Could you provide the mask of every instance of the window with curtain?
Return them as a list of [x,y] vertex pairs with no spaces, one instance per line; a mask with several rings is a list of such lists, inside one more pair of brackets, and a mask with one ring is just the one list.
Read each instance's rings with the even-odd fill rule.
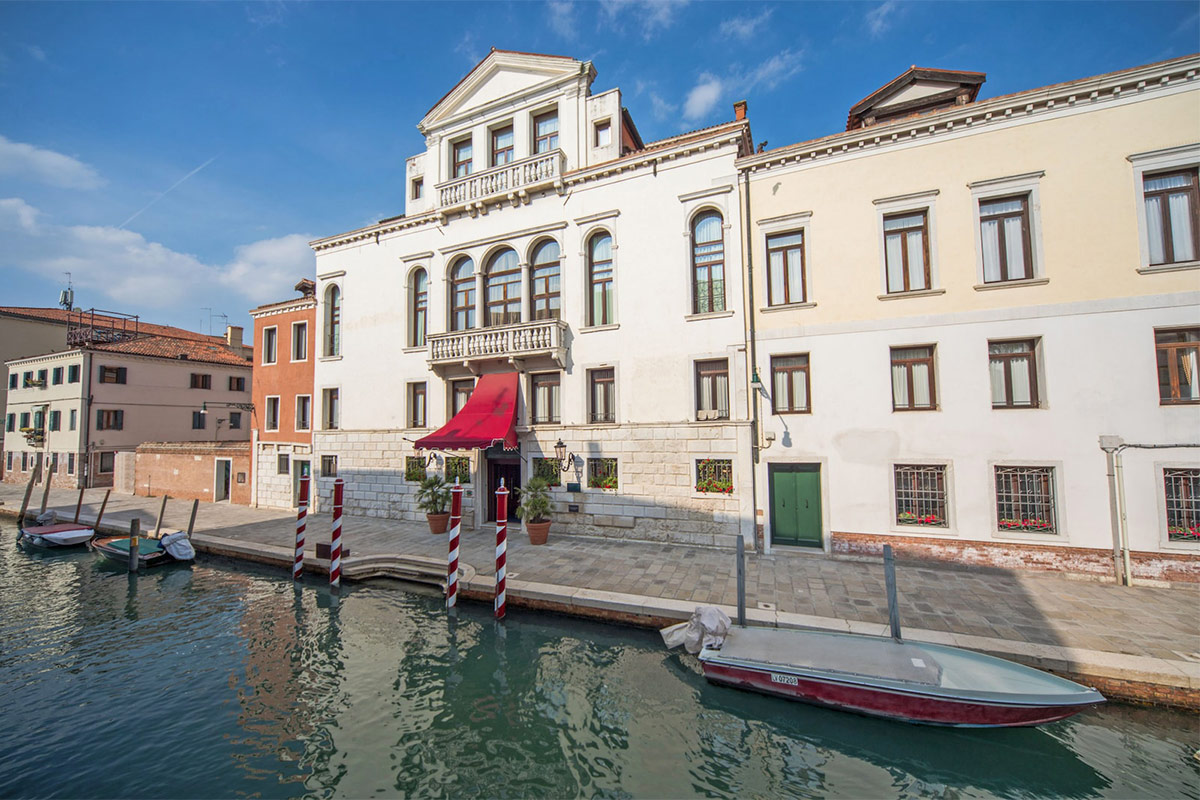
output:
[[295,410],[294,429],[297,431],[309,431],[311,428],[311,395],[297,395],[295,399],[296,406]]
[[534,320],[557,319],[561,318],[560,272],[560,247],[556,241],[544,241],[535,249],[532,261],[531,282],[532,315]]
[[335,430],[340,428],[340,391],[336,388],[328,388],[323,390],[323,412],[324,414],[323,425],[324,430]]
[[428,281],[427,274],[424,269],[418,269],[412,276],[410,283],[410,324],[409,339],[410,346],[417,347],[424,346],[426,337],[428,298]]
[[514,250],[505,249],[493,255],[488,263],[486,278],[486,325],[495,326],[519,323],[521,319],[521,270],[517,254]]
[[772,356],[771,361],[772,387],[772,406],[774,414],[806,413],[810,412],[809,359],[807,353],[798,355]]
[[1143,186],[1150,265],[1158,265],[1197,260],[1197,243],[1200,238],[1200,212],[1197,201],[1197,169],[1144,176]]
[[531,422],[535,424],[558,423],[560,419],[560,373],[545,373],[530,375],[530,394],[532,399],[531,410]]
[[767,237],[768,287],[768,304],[772,306],[806,302],[805,265],[804,259],[803,232],[797,231]]
[[534,117],[535,143],[534,153],[543,153],[559,148],[559,126],[557,112],[553,111]]
[[928,220],[926,210],[912,213],[884,216],[883,223],[888,294],[931,289],[928,240]]
[[325,356],[336,356],[340,354],[341,301],[341,294],[339,286],[333,285],[327,289],[325,297],[325,333],[324,352]]
[[1037,340],[989,342],[989,361],[992,402],[993,408],[1035,408],[1039,406],[1037,384],[1036,357]]
[[472,143],[470,138],[452,144],[453,157],[452,171],[455,178],[464,177],[470,175],[472,171]]
[[699,214],[694,220],[691,228],[693,280],[693,313],[703,313],[725,311],[725,305],[723,220],[722,216],[713,210]]
[[727,358],[696,362],[696,390],[697,420],[729,419],[729,395],[728,362]]
[[514,134],[512,124],[501,128],[493,130],[491,134],[492,152],[491,166],[500,166],[510,163],[514,160]]
[[266,397],[264,429],[268,431],[278,431],[280,424],[280,397]]
[[615,422],[615,370],[610,368],[592,370],[588,371],[589,395],[589,423],[610,423]]
[[599,232],[590,237],[588,249],[588,262],[590,297],[588,316],[588,324],[594,326],[614,323],[612,239],[608,232]]
[[1155,330],[1157,368],[1161,405],[1200,403],[1200,332],[1200,327],[1189,329]]
[[1028,195],[984,200],[979,202],[984,283],[992,283],[1033,278],[1028,201]]
[[469,257],[464,257],[456,263],[451,272],[451,331],[469,330],[475,326],[476,295],[476,280],[473,261]]
[[410,428],[422,428],[426,426],[426,382],[409,383],[409,414],[408,423]]
[[458,414],[463,408],[473,392],[475,384],[474,379],[454,380],[450,383],[451,416]]
[[891,357],[893,409],[897,411],[916,410],[928,410],[936,408],[936,394],[934,376],[934,346],[891,348]]

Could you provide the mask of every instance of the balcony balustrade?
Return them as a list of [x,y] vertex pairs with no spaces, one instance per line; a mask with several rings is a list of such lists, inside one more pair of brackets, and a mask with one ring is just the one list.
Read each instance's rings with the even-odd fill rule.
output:
[[549,357],[561,367],[565,366],[567,324],[560,320],[542,320],[540,321],[477,329],[431,334],[427,338],[430,366],[435,367],[453,364],[463,364],[468,366],[488,360],[508,360],[515,363],[524,358]]
[[451,206],[476,203],[510,194],[521,195],[534,188],[557,183],[561,178],[565,162],[565,155],[558,149],[538,154],[500,166],[441,183],[437,187],[440,207],[445,208]]

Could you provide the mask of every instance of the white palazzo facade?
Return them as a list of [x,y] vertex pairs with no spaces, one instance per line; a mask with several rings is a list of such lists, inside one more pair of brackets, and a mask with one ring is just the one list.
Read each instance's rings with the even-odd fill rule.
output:
[[[516,487],[538,473],[553,477],[555,535],[575,534],[716,545],[752,538],[753,512],[749,490],[750,450],[741,238],[742,222],[735,159],[751,151],[743,103],[730,123],[643,144],[617,89],[592,95],[592,63],[561,57],[493,51],[419,121],[428,149],[407,160],[406,214],[366,228],[314,241],[318,298],[313,446],[320,499],[327,503],[334,476],[345,479],[347,513],[420,520],[413,498],[420,478],[431,472],[459,478],[468,487],[465,525],[478,526],[495,517],[486,500],[501,478]],[[518,373],[517,450],[416,451],[413,442],[444,425],[461,407],[481,375]],[[568,453],[561,463],[554,454],[560,440]]]

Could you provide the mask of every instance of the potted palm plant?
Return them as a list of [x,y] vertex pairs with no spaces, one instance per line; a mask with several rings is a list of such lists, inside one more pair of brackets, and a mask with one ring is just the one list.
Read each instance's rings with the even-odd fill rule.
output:
[[551,509],[551,503],[548,482],[544,477],[533,477],[519,490],[520,502],[516,512],[524,523],[532,545],[540,545],[546,543],[551,522],[548,515]]
[[441,476],[434,475],[425,478],[421,483],[416,496],[416,500],[418,509],[425,512],[431,533],[437,534],[445,533],[450,515],[447,509],[451,498],[451,491]]

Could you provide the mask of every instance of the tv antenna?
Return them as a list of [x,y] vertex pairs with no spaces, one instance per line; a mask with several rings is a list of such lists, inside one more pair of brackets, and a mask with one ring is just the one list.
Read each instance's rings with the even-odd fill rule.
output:
[[73,288],[71,280],[72,276],[71,272],[64,272],[68,280],[68,288],[60,292],[59,305],[69,312],[73,306]]

